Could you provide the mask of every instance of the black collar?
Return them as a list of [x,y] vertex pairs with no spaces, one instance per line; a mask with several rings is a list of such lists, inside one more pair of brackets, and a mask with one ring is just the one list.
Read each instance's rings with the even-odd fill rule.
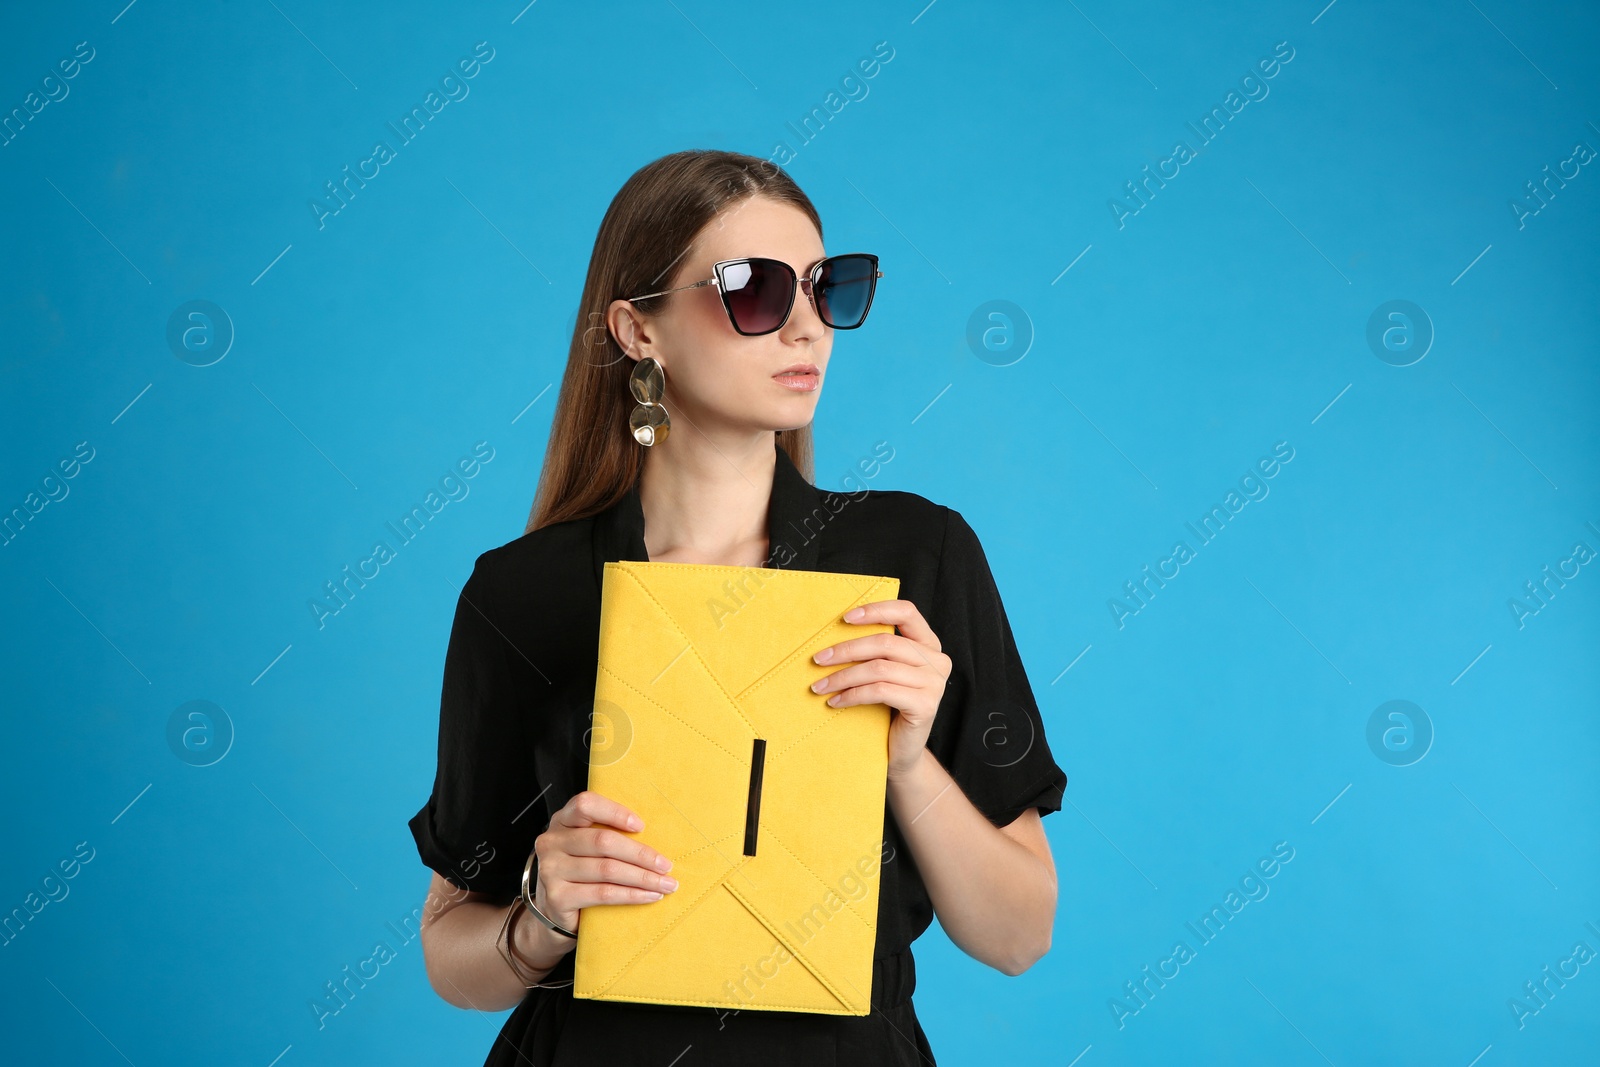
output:
[[[796,570],[815,570],[818,556],[818,534],[830,513],[823,503],[824,494],[805,479],[783,448],[775,446],[776,459],[768,513],[769,556],[765,566]],[[593,565],[597,588],[601,586],[604,563],[624,560],[649,561],[644,538],[644,515],[636,482],[618,502],[593,517]]]

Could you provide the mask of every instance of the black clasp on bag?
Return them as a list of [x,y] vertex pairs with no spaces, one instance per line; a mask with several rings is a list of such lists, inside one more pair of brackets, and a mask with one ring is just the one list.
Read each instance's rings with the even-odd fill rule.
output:
[[755,738],[753,742],[752,764],[747,809],[747,815],[743,853],[753,857],[756,853],[756,847],[766,742],[760,738]]

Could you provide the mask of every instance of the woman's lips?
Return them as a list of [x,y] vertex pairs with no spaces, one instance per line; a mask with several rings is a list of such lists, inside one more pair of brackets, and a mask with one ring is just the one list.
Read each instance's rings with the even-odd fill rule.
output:
[[783,373],[774,376],[773,380],[788,389],[800,392],[809,392],[814,391],[820,386],[820,375],[808,373]]

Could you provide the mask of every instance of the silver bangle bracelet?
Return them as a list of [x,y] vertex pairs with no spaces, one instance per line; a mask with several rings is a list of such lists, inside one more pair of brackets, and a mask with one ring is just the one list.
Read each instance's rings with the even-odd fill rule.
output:
[[523,871],[521,887],[521,901],[531,913],[548,928],[569,938],[576,939],[579,934],[561,927],[541,912],[534,903],[533,875],[532,874],[536,853],[531,850]]
[[553,989],[569,987],[574,984],[574,978],[563,982],[549,983],[537,981],[531,983],[527,981],[521,966],[530,966],[524,961],[520,967],[517,960],[521,958],[512,942],[514,937],[513,928],[521,902],[520,894],[506,910],[506,918],[502,925],[501,933],[497,943],[497,948],[525,989]]

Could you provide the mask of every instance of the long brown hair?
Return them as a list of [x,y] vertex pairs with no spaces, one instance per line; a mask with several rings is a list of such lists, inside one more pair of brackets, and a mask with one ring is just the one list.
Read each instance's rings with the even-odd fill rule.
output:
[[[626,381],[634,366],[605,324],[608,304],[629,294],[671,288],[671,269],[687,255],[703,227],[725,209],[756,195],[798,207],[814,222],[820,239],[823,226],[814,205],[787,173],[769,161],[736,152],[699,149],[668,154],[638,169],[614,196],[600,225],[578,311],[537,490],[525,532],[562,521],[586,517],[609,508],[635,484],[642,468],[644,448],[631,435],[627,419],[635,404]],[[812,433],[808,426],[777,431],[777,442],[808,481],[812,480]],[[640,311],[653,314],[668,297],[660,296],[633,302]]]

